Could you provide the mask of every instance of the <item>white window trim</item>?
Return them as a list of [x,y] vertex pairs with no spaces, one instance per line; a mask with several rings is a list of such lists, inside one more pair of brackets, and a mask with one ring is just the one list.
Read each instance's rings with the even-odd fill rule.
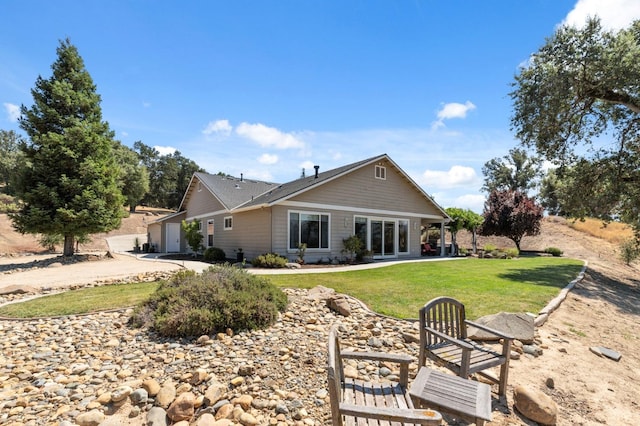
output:
[[386,167],[384,166],[379,165],[375,165],[375,171],[374,175],[376,179],[382,180],[386,180]]
[[[233,216],[225,216],[223,220],[224,226],[224,230],[232,230],[233,228]],[[229,220],[231,225],[232,226],[228,226],[227,224]]]
[[331,213],[327,212],[314,211],[302,210],[288,210],[287,215],[287,240],[286,244],[288,253],[296,253],[299,248],[290,248],[289,246],[291,229],[290,224],[290,217],[291,213],[327,216],[328,220],[327,222],[328,226],[328,248],[307,248],[306,251],[309,252],[331,252]]

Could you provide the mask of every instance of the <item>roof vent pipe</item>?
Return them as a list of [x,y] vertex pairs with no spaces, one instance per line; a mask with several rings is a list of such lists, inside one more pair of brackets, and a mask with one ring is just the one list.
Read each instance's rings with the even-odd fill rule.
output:
[[315,178],[318,178],[318,171],[320,167],[319,165],[315,165],[314,167],[315,171]]
[[240,181],[243,182],[243,173],[241,173],[240,176]]

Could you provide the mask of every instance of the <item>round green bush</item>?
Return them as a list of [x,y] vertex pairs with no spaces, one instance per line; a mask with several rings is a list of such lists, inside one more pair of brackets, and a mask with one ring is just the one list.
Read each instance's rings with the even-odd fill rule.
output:
[[562,256],[563,252],[563,251],[558,248],[554,247],[549,247],[544,250],[546,254],[547,253],[550,254],[555,257],[559,257]]
[[250,274],[245,270],[226,265],[211,267],[200,274],[190,271],[183,271],[177,274],[170,280],[160,285],[156,292],[145,302],[136,308],[130,320],[131,325],[137,327],[146,326],[164,337],[197,337],[203,335],[209,335],[231,329],[235,331],[251,330],[271,326],[277,319],[279,313],[287,307],[287,296],[266,278]]
[[252,265],[256,267],[267,268],[284,268],[288,262],[287,258],[282,256],[275,253],[267,253],[262,255],[258,256],[251,261]]
[[204,252],[203,257],[205,261],[210,262],[222,262],[226,261],[226,256],[225,251],[217,247],[208,247]]

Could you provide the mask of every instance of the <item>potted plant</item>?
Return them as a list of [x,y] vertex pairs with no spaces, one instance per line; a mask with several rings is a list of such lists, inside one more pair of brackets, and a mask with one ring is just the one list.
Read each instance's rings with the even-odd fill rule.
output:
[[138,237],[137,236],[134,240],[134,247],[133,249],[135,253],[139,253],[140,251],[140,241]]

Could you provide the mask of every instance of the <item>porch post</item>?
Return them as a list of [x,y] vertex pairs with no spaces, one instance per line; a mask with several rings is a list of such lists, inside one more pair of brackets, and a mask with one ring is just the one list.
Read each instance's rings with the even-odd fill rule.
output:
[[445,256],[446,254],[446,250],[445,231],[444,222],[440,222],[440,237],[441,245],[440,256]]

